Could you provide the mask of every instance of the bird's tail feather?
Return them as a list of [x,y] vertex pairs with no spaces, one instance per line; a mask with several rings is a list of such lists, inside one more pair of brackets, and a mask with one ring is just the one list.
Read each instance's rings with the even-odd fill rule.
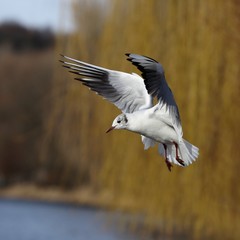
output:
[[186,166],[192,163],[197,159],[199,154],[199,150],[198,148],[187,141],[183,139],[183,142],[180,142],[178,146],[179,146],[179,151],[180,157],[184,162],[184,163]]
[[[180,159],[182,159],[184,161],[184,165],[187,166],[192,163],[196,160],[199,154],[199,149],[195,146],[183,139],[178,145],[179,150],[178,152]],[[176,159],[176,149],[174,144],[167,144],[167,157],[169,162],[182,166]],[[159,144],[159,153],[163,156],[165,156],[165,153],[164,148],[162,144]]]

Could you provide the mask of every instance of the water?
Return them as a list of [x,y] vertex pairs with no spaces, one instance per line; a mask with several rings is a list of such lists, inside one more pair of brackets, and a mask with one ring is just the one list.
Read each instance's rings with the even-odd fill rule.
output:
[[114,213],[109,212],[92,208],[74,206],[66,204],[47,203],[41,202],[27,201],[3,199],[0,199],[0,239],[3,240],[123,240],[136,240],[136,237],[119,229],[114,223]]

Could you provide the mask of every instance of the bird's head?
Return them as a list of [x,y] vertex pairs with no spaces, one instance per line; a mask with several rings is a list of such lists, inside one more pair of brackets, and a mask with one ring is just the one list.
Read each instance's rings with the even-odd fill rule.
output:
[[105,132],[107,133],[114,129],[126,129],[128,124],[128,120],[126,114],[121,114],[117,116],[114,120],[111,127]]

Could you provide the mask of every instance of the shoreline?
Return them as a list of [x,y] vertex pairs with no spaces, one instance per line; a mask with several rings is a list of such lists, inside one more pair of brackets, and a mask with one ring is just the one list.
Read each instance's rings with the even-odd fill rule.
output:
[[40,187],[36,185],[27,183],[20,184],[16,184],[5,187],[0,188],[0,198],[13,199],[25,200],[38,201],[44,201],[52,203],[70,204],[79,206],[83,206],[95,208],[111,209],[113,210],[114,208],[111,203],[112,201],[112,197],[109,193],[105,192],[95,193],[92,189],[87,187],[77,188],[70,190],[65,190],[58,187]]

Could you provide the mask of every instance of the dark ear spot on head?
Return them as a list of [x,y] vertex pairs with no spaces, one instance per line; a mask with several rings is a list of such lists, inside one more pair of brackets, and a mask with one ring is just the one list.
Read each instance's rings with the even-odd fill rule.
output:
[[128,120],[126,116],[127,115],[124,115],[124,119],[127,124]]

